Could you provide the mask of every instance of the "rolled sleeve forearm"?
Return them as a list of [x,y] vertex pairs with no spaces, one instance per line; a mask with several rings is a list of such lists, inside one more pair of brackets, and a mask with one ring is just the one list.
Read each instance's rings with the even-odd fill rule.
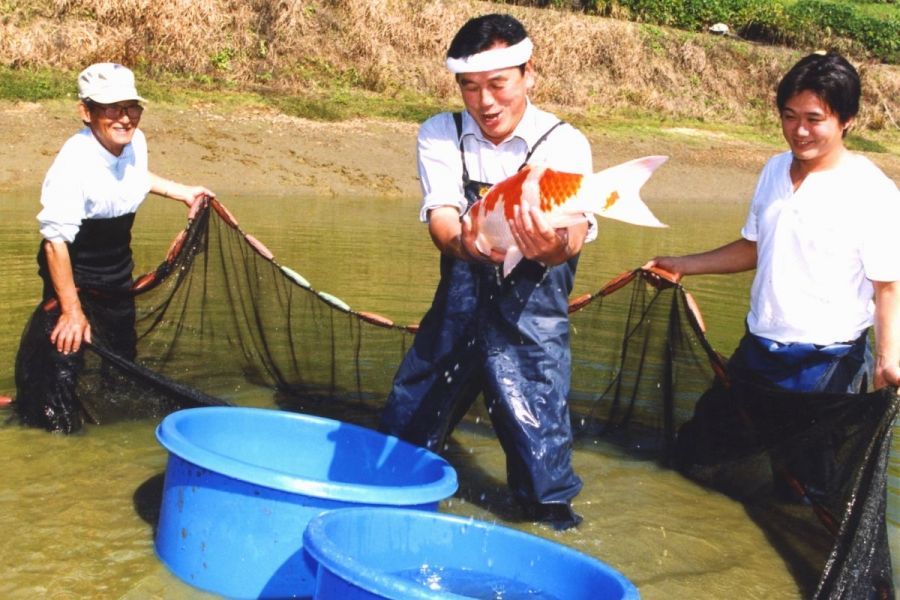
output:
[[41,222],[40,235],[47,241],[61,243],[67,242],[71,243],[75,238],[80,228],[73,225],[64,225],[56,223],[49,223]]
[[448,123],[442,122],[449,118],[452,127],[452,115],[442,114],[423,123],[417,139],[417,167],[423,198],[420,214],[420,221],[427,222],[429,211],[436,208],[447,206],[456,208],[461,215],[465,211],[467,204],[462,187],[462,166],[458,146],[453,137],[446,134]]

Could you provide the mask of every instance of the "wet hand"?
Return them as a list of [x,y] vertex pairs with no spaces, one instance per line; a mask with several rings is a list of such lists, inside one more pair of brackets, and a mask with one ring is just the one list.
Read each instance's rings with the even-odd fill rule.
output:
[[91,326],[80,307],[62,313],[59,318],[50,336],[50,341],[60,353],[67,354],[79,351],[83,342],[91,343]]
[[531,207],[527,202],[523,201],[520,205],[515,206],[513,218],[508,221],[513,238],[522,253],[526,258],[548,265],[560,264],[572,256],[569,250],[568,228],[555,229],[549,224],[544,216],[537,207]]

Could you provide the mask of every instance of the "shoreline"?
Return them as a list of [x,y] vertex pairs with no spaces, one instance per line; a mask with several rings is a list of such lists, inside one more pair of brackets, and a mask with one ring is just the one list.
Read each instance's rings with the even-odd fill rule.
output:
[[[367,119],[337,122],[311,121],[264,110],[216,110],[201,106],[188,107],[149,103],[141,126],[149,141],[151,171],[178,181],[205,185],[220,194],[275,196],[302,196],[382,198],[418,198],[420,193],[415,166],[415,138],[418,126],[414,123]],[[694,129],[661,127],[658,134],[641,132],[631,136],[603,131],[585,132],[593,148],[595,171],[642,155],[665,154],[671,158],[647,185],[646,194],[651,201],[749,202],[760,169],[768,158],[785,147],[737,140]],[[48,168],[63,142],[80,127],[72,99],[37,103],[0,101],[0,146],[9,149],[0,167],[0,192],[37,192]],[[900,155],[866,154],[894,180],[900,179]]]

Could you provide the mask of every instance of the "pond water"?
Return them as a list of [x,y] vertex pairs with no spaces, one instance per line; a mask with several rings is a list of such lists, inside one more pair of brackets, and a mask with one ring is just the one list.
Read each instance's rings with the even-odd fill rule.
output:
[[[6,598],[177,598],[205,596],[166,572],[154,555],[152,526],[158,506],[147,505],[143,491],[165,471],[166,454],[154,438],[156,422],[142,421],[87,428],[80,434],[66,437],[6,424],[0,428],[0,456],[5,457],[0,494],[1,597]],[[577,530],[560,533],[518,522],[510,525],[564,543],[609,563],[637,585],[643,598],[797,598],[797,587],[783,562],[739,504],[692,484],[675,473],[587,441],[576,448],[575,467],[586,483],[574,506],[586,519]],[[418,199],[235,197],[220,196],[246,230],[265,242],[280,262],[303,274],[317,289],[337,295],[355,309],[380,313],[401,323],[418,321],[428,306],[437,278],[437,253],[417,219]],[[603,221],[600,239],[586,248],[581,259],[575,295],[599,289],[606,281],[657,254],[698,251],[737,238],[747,204],[735,199],[699,204],[669,199],[654,210],[672,228],[658,231]],[[4,257],[0,286],[0,395],[14,393],[13,366],[19,336],[40,292],[35,263],[37,191],[0,194],[0,250]],[[685,282],[702,308],[713,346],[728,355],[741,335],[751,275],[698,277]],[[162,258],[171,239],[185,224],[180,205],[151,197],[140,212],[134,232],[137,273],[152,269]],[[505,480],[504,457],[495,439],[460,430],[448,454],[451,462],[476,463],[479,475]],[[443,504],[441,510],[496,521],[496,517],[476,504],[453,498]],[[271,395],[268,390],[246,390],[247,397]],[[460,452],[467,455],[465,461],[453,460]]]

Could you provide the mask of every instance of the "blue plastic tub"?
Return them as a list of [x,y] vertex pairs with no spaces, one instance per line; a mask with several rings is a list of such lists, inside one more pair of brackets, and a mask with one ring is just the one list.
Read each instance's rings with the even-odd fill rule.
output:
[[318,562],[315,600],[424,600],[474,598],[532,598],[539,600],[633,600],[640,598],[637,589],[622,575],[604,563],[560,544],[516,530],[477,520],[432,512],[364,507],[324,513],[311,520],[304,535],[304,544],[309,554]]
[[157,439],[170,452],[155,543],[157,555],[176,576],[198,588],[233,598],[312,597],[315,583],[315,564],[303,550],[303,532],[310,519],[327,510],[357,506],[392,506],[432,511],[458,488],[455,471],[446,461],[431,452],[364,428],[329,419],[275,410],[247,408],[214,407],[183,410],[167,416],[157,428]]

